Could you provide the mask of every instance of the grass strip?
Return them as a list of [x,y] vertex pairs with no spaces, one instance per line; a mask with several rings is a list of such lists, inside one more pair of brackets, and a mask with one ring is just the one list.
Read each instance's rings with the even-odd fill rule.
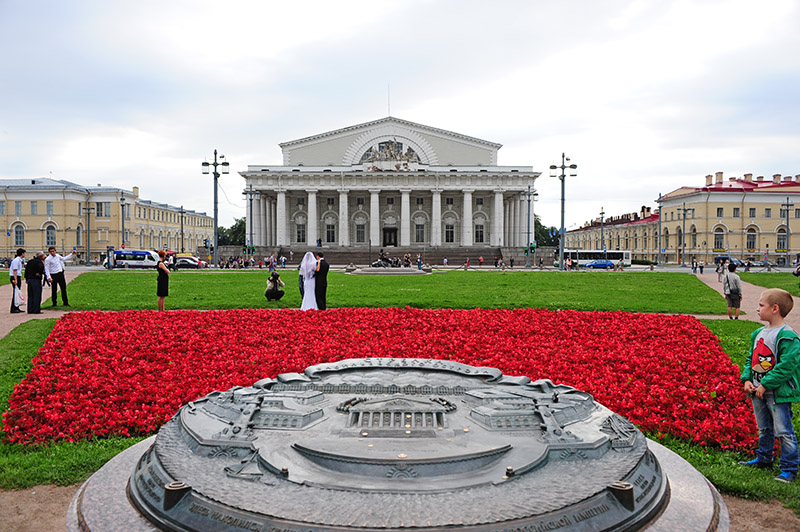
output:
[[[675,313],[726,314],[727,308],[724,298],[693,276],[679,273],[641,272],[634,273],[590,272],[537,272],[508,270],[504,272],[492,271],[459,271],[437,272],[430,275],[350,275],[334,271],[328,278],[328,307],[507,308],[533,308]],[[170,294],[166,301],[167,309],[297,308],[301,305],[297,271],[288,269],[279,271],[286,286],[286,295],[278,302],[268,303],[264,296],[267,277],[267,270],[227,271],[181,271],[170,276]],[[76,310],[155,309],[155,272],[128,271],[85,272],[70,283],[70,302]]]

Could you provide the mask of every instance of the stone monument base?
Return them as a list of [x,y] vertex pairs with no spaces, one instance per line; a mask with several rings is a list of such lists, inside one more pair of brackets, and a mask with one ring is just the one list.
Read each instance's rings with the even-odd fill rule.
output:
[[[127,486],[130,474],[139,459],[155,441],[155,435],[124,451],[111,460],[84,483],[75,496],[68,510],[67,521],[67,532],[151,532],[159,530],[143,517],[130,502],[127,495]],[[729,517],[727,509],[719,493],[700,473],[678,455],[652,440],[648,440],[647,444],[658,460],[669,481],[670,496],[668,505],[657,519],[644,529],[648,532],[671,532],[679,530],[729,531]]]

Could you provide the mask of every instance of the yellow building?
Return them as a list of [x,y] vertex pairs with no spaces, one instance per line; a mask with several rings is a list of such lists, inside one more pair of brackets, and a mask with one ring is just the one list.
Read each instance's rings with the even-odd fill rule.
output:
[[138,249],[167,249],[197,253],[207,240],[213,240],[213,218],[201,213],[140,198],[138,186],[128,190],[105,186],[88,187],[62,180],[37,178],[27,179],[0,180],[0,221],[6,229],[0,237],[0,256],[13,257],[16,249],[22,247],[30,251],[45,250],[50,246],[55,246],[59,252],[69,252],[75,247],[82,262],[88,257],[93,261],[101,262],[110,246],[119,249],[123,247]]
[[708,263],[716,256],[729,255],[744,260],[762,261],[766,259],[780,265],[791,264],[800,250],[800,238],[793,239],[791,235],[800,230],[800,175],[793,177],[776,174],[770,180],[760,176],[755,178],[750,174],[725,180],[722,172],[706,176],[705,187],[682,187],[662,196],[660,210],[653,216],[644,206],[640,213],[589,221],[581,228],[567,233],[564,246],[569,249],[602,249],[601,232],[607,249],[631,250],[633,259],[657,261],[659,257],[659,234],[662,261],[668,263],[690,262],[694,259]]

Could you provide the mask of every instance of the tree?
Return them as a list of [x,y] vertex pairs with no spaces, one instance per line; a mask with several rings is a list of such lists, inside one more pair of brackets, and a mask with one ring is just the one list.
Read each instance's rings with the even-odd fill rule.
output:
[[[538,246],[558,246],[558,230],[554,227],[546,227],[542,224],[538,215],[535,215],[534,232],[533,238],[537,243]],[[551,231],[555,233],[555,236],[550,236]]]
[[244,246],[246,241],[245,236],[246,229],[245,226],[245,217],[240,218],[236,218],[233,224],[230,228],[220,227],[218,229],[218,237],[219,245],[231,245]]

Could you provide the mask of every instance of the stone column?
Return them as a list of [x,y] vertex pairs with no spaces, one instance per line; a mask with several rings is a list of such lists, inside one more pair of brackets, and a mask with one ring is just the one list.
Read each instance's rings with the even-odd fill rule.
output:
[[432,190],[432,213],[430,233],[430,246],[441,246],[442,242],[441,235],[442,224],[441,207],[441,192],[438,190]]
[[411,189],[400,189],[401,194],[400,233],[400,246],[410,246],[410,195]]
[[519,247],[524,247],[527,243],[527,227],[526,223],[527,203],[527,197],[523,198],[520,194],[515,201],[516,208],[515,211],[517,214],[516,221],[516,229],[517,241],[516,245]]
[[493,246],[504,246],[504,241],[503,237],[504,231],[504,222],[503,195],[502,189],[495,191],[494,212],[494,226],[492,232],[492,237],[491,241]]
[[348,189],[339,189],[339,246],[349,246],[350,244],[349,206]]
[[306,191],[308,192],[307,203],[307,214],[308,216],[306,236],[306,243],[310,246],[316,245],[316,241],[319,237],[318,232],[317,195],[318,190],[314,189]]
[[464,190],[463,193],[462,228],[462,232],[460,246],[473,246],[472,211],[472,194],[475,190]]
[[525,223],[525,227],[524,231],[526,232],[525,239],[525,245],[527,245],[527,233],[528,221],[530,224],[530,240],[532,244],[535,239],[535,235],[534,212],[535,202],[534,204],[535,197],[532,195],[530,199],[531,200],[530,207],[530,212],[528,212],[527,201],[527,196],[525,202],[525,213],[522,217]]
[[277,192],[276,219],[276,245],[279,246],[288,245],[289,241],[287,240],[288,232],[288,220],[287,211],[286,192],[282,190]]
[[253,239],[252,246],[261,246],[261,240],[262,222],[261,199],[260,195],[253,198]]
[[380,224],[379,197],[380,189],[370,189],[370,226],[369,237],[371,246],[381,246],[382,242],[380,236]]
[[272,220],[272,201],[270,197],[264,196],[263,200],[264,214],[264,222],[265,222],[263,234],[264,242],[264,246],[272,246],[272,241],[271,234],[273,225]]

